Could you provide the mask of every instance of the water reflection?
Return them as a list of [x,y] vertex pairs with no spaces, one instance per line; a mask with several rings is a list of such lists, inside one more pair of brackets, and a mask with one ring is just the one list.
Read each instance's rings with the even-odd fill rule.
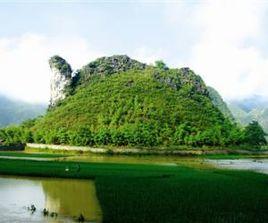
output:
[[100,206],[97,199],[96,193],[95,186],[93,181],[83,180],[67,180],[63,179],[51,180],[41,181],[42,186],[45,196],[45,208],[51,211],[64,215],[75,216],[79,216],[81,213],[85,218],[95,222],[100,222],[101,215],[101,211]]
[[[61,223],[66,222],[75,222],[75,217],[78,217],[81,213],[90,222],[101,222],[101,209],[98,200],[97,201],[95,186],[93,181],[83,180],[61,179],[13,177],[4,177],[0,176],[0,222],[41,222]],[[58,212],[58,218],[44,217],[42,212],[43,208],[47,208],[51,212]],[[36,205],[37,211],[32,214],[26,208],[32,204]]]

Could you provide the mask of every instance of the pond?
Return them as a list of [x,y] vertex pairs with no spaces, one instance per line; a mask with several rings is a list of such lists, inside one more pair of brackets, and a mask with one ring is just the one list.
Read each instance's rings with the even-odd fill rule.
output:
[[[101,209],[96,194],[94,181],[86,180],[63,179],[47,178],[17,177],[12,177],[0,176],[0,214],[1,222],[30,222],[41,223],[45,222],[54,223],[76,222],[76,221],[81,213],[87,220],[86,222],[101,222]],[[48,209],[50,213],[54,212],[57,213],[57,217],[44,216],[43,211],[44,208]],[[32,205],[36,206],[36,211],[33,213],[28,209]]]

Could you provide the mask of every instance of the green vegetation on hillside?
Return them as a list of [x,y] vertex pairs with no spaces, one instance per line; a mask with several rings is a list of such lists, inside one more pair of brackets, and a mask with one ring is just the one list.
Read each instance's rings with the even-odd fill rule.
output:
[[60,106],[51,111],[43,118],[37,121],[31,129],[33,130],[33,140],[38,142],[47,143],[82,145],[91,145],[98,144],[102,145],[111,144],[118,146],[126,145],[137,146],[135,145],[146,146],[171,145],[171,144],[196,146],[207,145],[224,145],[230,143],[230,130],[239,132],[213,105],[207,96],[196,92],[195,86],[183,84],[181,87],[178,82],[178,90],[171,87],[163,81],[167,74],[172,78],[178,77],[178,70],[161,71],[157,71],[157,77],[160,81],[156,79],[155,69],[148,69],[143,71],[137,71],[133,70],[108,77],[101,78],[97,78],[85,87],[78,90],[75,95],[66,99]]
[[246,125],[245,132],[245,140],[250,144],[258,146],[266,145],[267,143],[265,136],[267,136],[267,135],[257,121],[252,121],[247,127]]
[[201,78],[188,68],[174,69],[166,68],[163,62],[158,62],[158,67],[148,66],[124,56],[114,56],[101,58],[89,64],[81,69],[73,80],[69,90],[70,95],[56,106],[51,108],[44,117],[25,123],[16,129],[8,129],[0,131],[0,137],[7,143],[14,141],[32,142],[54,144],[87,145],[141,146],[145,147],[160,146],[179,146],[184,145],[193,147],[212,146],[225,146],[246,144],[257,145],[245,139],[245,132],[225,117],[213,103],[209,95],[207,87]]
[[[239,171],[208,169],[196,169],[178,166],[148,165],[118,164],[66,162],[47,161],[11,160],[0,159],[0,174],[9,174],[34,176],[94,179],[98,196],[101,206],[103,214],[103,222],[116,223],[149,223],[147,222],[161,223],[165,222],[172,223],[182,222],[183,223],[199,222],[214,223],[222,222],[229,223],[237,222],[250,223],[254,222],[259,223],[268,221],[268,190],[267,185],[268,181],[265,175],[243,171]],[[77,173],[77,165],[80,164],[80,171]],[[71,170],[66,172],[66,166]]]
[[233,116],[233,115],[229,109],[227,105],[222,98],[218,92],[213,88],[208,86],[207,88],[209,93],[209,97],[211,98],[212,102],[223,114],[226,118],[230,119],[230,121],[234,122],[235,120]]

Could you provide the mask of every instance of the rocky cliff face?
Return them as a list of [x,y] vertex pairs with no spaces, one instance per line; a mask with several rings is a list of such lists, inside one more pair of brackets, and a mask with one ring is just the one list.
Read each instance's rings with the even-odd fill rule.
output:
[[49,63],[52,73],[52,75],[50,87],[50,107],[51,107],[55,106],[58,102],[66,97],[66,90],[65,92],[66,87],[70,86],[70,85],[72,81],[72,69],[70,65],[62,58],[58,56],[54,56],[50,58]]

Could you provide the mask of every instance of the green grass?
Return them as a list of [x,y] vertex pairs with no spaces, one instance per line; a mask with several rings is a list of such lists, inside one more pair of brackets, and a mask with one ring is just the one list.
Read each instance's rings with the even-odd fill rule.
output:
[[200,158],[215,159],[241,159],[250,158],[248,159],[252,158],[256,159],[261,158],[268,158],[268,154],[209,154],[205,155],[201,155],[195,156]]
[[[77,178],[95,179],[97,194],[100,201],[103,212],[104,222],[115,223],[130,223],[135,222],[144,223],[157,222],[161,223],[196,222],[268,222],[268,179],[266,175],[243,171],[218,170],[212,169],[200,170],[186,167],[176,166],[139,165],[127,164],[85,163],[80,163],[81,169],[78,173],[77,170],[78,162],[72,162],[40,161],[10,160],[0,159],[0,174],[10,174],[36,176]],[[68,165],[70,171],[66,173],[65,169]]]

